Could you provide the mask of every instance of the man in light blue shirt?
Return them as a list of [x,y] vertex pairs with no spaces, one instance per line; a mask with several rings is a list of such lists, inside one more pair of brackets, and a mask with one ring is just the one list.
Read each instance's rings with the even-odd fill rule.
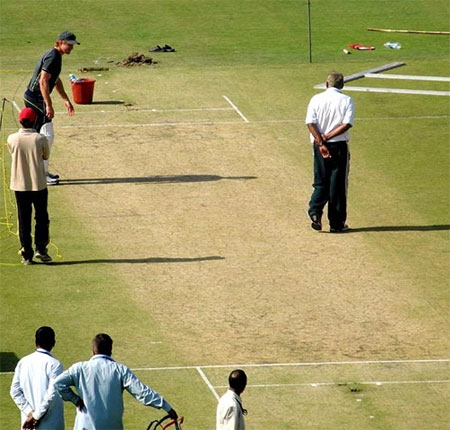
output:
[[[122,393],[124,389],[146,406],[150,406],[167,411],[171,418],[177,419],[178,415],[168,402],[159,394],[151,388],[143,384],[128,367],[115,361],[111,357],[113,340],[106,334],[99,334],[92,340],[93,355],[89,361],[76,363],[58,377],[55,381],[55,387],[65,401],[71,401],[77,408],[74,430],[119,430],[123,429],[122,419],[124,410]],[[72,391],[71,386],[76,388],[78,395]]]

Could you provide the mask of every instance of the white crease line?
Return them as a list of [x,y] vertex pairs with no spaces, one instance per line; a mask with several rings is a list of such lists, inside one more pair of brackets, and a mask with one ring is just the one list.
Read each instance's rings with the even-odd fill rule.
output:
[[[321,366],[359,365],[388,364],[415,364],[450,363],[450,358],[444,358],[442,359],[419,359],[403,360],[357,361],[333,362],[335,361],[323,362],[285,363],[269,363],[237,364],[215,365],[189,366],[156,367],[140,367],[132,368],[133,371],[153,371],[176,370],[188,370],[201,368],[206,369],[237,368],[242,368],[249,367],[253,368],[274,367],[298,367]],[[0,374],[11,374],[14,372],[0,372]]]
[[[89,110],[83,111],[76,111],[76,115],[83,114],[90,114],[94,113],[98,114],[115,113],[119,114],[132,113],[146,113],[150,112],[154,113],[163,112],[184,112],[207,111],[218,111],[235,110],[231,107],[221,107],[219,108],[190,108],[168,109],[136,109],[114,110],[97,110],[87,111]],[[62,115],[66,115],[68,113],[65,111],[59,111],[54,114]]]
[[[378,386],[387,385],[418,384],[431,384],[450,383],[450,380],[414,380],[412,381],[366,381],[360,382],[356,381],[346,382],[338,383],[340,382],[314,382],[308,383],[274,384],[249,384],[245,387],[250,388],[271,388],[294,387],[309,386],[313,387],[328,386],[341,386],[364,385],[374,385]],[[228,386],[215,386],[215,388],[222,389]]]
[[217,400],[221,399],[220,398],[220,397],[213,386],[212,385],[207,377],[200,367],[196,367],[196,369],[200,375],[203,380],[211,391]]
[[232,107],[239,115],[244,121],[244,122],[248,123],[249,121],[242,113],[232,101],[225,95],[223,95],[223,97]]
[[406,89],[390,88],[365,87],[351,86],[346,86],[345,91],[371,92],[380,93],[384,93],[407,94],[419,95],[442,96],[450,96],[450,91],[445,91],[423,90]]
[[425,81],[446,82],[450,82],[450,77],[435,76],[413,75],[407,75],[387,74],[381,73],[383,74],[373,73],[367,73],[363,76],[367,78],[390,79],[404,80]]
[[[288,123],[303,124],[304,120],[298,119],[300,120],[268,120],[254,121],[245,123],[238,121],[197,121],[175,122],[145,123],[111,124],[70,125],[57,125],[57,129],[77,129],[88,128],[92,129],[99,128],[131,128],[144,127],[187,126],[196,126],[203,125],[208,126],[231,125],[260,124],[283,124]],[[392,121],[415,119],[443,119],[450,118],[448,115],[438,115],[436,116],[414,116],[392,117],[379,117],[355,118],[355,121],[387,121],[394,120]],[[16,129],[14,128],[8,127],[7,129]]]
[[448,359],[433,359],[411,360],[393,360],[371,361],[359,361],[337,362],[319,362],[297,363],[270,363],[238,364],[216,365],[188,366],[162,367],[135,368],[131,370],[146,370],[150,371],[163,370],[185,370],[201,368],[206,369],[235,368],[250,367],[254,368],[271,367],[298,367],[321,366],[357,365],[388,364],[404,364],[411,363],[409,364],[426,363],[446,363],[450,362],[450,358]]

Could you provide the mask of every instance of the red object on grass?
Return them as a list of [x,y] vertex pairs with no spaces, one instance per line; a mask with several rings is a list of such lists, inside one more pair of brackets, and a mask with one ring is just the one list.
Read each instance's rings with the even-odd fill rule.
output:
[[371,46],[367,46],[359,44],[349,44],[349,47],[353,49],[360,50],[375,50],[375,47]]

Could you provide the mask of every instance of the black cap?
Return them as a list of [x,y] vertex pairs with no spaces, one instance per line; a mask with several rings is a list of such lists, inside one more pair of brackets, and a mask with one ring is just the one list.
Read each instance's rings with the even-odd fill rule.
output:
[[76,37],[74,33],[67,31],[65,31],[59,35],[58,40],[62,40],[68,43],[69,44],[76,45],[74,44],[80,45],[80,44],[76,39]]

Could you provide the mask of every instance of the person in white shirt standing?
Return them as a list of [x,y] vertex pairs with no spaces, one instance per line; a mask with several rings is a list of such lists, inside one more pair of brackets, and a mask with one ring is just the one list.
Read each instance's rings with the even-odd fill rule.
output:
[[229,383],[229,387],[227,391],[219,400],[216,416],[216,430],[245,430],[245,425],[244,416],[247,415],[247,410],[243,408],[242,401],[240,396],[245,389],[247,382],[247,377],[244,371],[239,369],[236,369],[231,372],[228,379]]
[[61,363],[49,353],[55,345],[55,332],[51,327],[43,326],[38,329],[35,334],[36,351],[22,358],[16,366],[10,390],[10,395],[21,412],[21,425],[23,429],[56,430],[64,430],[64,424],[63,403],[61,398],[54,388],[53,381],[63,370]]
[[[93,355],[89,361],[76,363],[58,377],[55,382],[55,387],[65,401],[70,401],[78,408],[74,426],[74,430],[123,430],[122,416],[124,411],[123,396],[123,391],[126,390],[144,405],[165,410],[172,419],[177,419],[178,415],[168,402],[154,390],[141,382],[128,367],[115,361],[111,356],[113,341],[109,335],[102,333],[95,336],[92,342]],[[72,391],[72,385],[76,388],[77,394]]]
[[311,227],[315,230],[322,230],[322,216],[324,207],[328,202],[328,218],[330,225],[330,232],[335,233],[345,232],[350,229],[346,223],[347,213],[347,195],[350,154],[348,146],[349,136],[348,130],[353,126],[354,116],[354,104],[352,98],[340,92],[344,86],[344,78],[342,74],[332,71],[328,76],[326,83],[327,90],[312,97],[309,104],[305,121],[309,131],[314,151],[314,188],[309,205],[308,214],[312,222]]

